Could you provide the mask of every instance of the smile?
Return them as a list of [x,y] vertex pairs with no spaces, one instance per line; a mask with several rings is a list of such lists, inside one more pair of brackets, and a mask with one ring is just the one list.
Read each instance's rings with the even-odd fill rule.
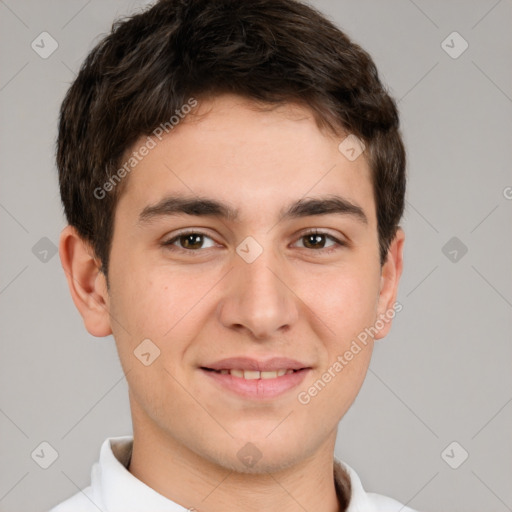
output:
[[257,371],[253,370],[231,369],[214,370],[204,368],[207,370],[213,371],[220,374],[225,375],[232,375],[233,377],[242,378],[247,380],[266,379],[274,379],[292,373],[299,370],[287,369],[281,369],[274,371]]
[[268,400],[276,398],[296,388],[302,383],[306,376],[311,370],[311,368],[304,368],[295,370],[282,368],[277,370],[265,371],[234,369],[223,369],[217,370],[201,367],[200,370],[212,385],[222,391],[235,395],[239,398],[255,400]]

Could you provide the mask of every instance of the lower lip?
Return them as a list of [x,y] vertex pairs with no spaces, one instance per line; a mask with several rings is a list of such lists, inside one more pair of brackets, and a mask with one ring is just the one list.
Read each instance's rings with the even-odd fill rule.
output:
[[225,389],[245,398],[256,399],[269,399],[277,397],[298,386],[304,379],[310,369],[304,369],[278,377],[270,379],[246,379],[239,377],[235,377],[230,374],[223,374],[213,371],[201,369],[204,374]]

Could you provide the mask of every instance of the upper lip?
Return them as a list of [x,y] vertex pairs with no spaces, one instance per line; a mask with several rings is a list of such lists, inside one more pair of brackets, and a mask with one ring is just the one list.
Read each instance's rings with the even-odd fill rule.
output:
[[276,371],[280,369],[290,369],[297,370],[311,368],[311,366],[305,363],[285,357],[275,357],[264,360],[259,360],[247,357],[232,357],[202,366],[204,368],[215,370],[233,370],[237,369],[259,371]]

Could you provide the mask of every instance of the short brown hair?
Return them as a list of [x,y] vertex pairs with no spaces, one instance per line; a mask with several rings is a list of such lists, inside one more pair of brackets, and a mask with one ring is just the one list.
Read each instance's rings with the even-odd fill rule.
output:
[[334,132],[352,133],[364,142],[372,177],[377,216],[381,266],[385,262],[389,246],[394,237],[404,209],[406,156],[399,130],[399,119],[396,105],[381,83],[375,64],[369,55],[314,8],[295,0],[161,0],[143,12],[114,22],[111,31],[88,55],[61,106],[57,151],[60,191],[67,220],[92,247],[107,277],[115,208],[123,186],[115,187],[98,200],[95,191],[111,178],[119,167],[122,157],[142,135],[150,135],[157,126],[168,121],[191,97],[198,98],[230,92],[270,106],[290,102],[300,102],[312,110],[319,126],[326,126]]

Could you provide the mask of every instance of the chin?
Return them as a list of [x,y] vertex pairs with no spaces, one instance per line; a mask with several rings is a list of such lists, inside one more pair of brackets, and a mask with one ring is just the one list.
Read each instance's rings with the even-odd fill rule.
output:
[[277,442],[270,442],[268,438],[266,440],[258,441],[237,440],[232,442],[233,450],[226,451],[226,444],[223,445],[224,450],[222,452],[203,454],[204,457],[209,459],[213,463],[230,471],[246,474],[260,474],[260,475],[282,471],[294,465],[301,460],[304,455],[304,445],[298,449],[295,443],[291,443],[288,437],[288,445],[284,445],[282,439]]

